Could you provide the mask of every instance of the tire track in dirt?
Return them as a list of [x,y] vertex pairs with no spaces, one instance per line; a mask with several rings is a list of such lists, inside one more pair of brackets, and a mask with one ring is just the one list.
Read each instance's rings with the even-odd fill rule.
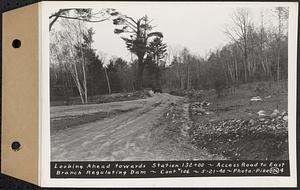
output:
[[[226,159],[219,155],[209,153],[207,150],[201,149],[192,144],[189,134],[189,130],[192,124],[189,115],[189,104],[181,101],[169,110],[162,119],[161,124],[156,127],[152,130],[152,142],[154,142],[153,148],[153,152],[159,155],[164,159],[161,160],[221,160]],[[169,119],[165,119],[165,118],[169,116]]]
[[178,97],[165,94],[160,94],[153,98],[143,103],[142,108],[132,112],[123,113],[114,117],[95,122],[82,125],[72,129],[61,130],[60,133],[51,136],[51,159],[54,160],[149,160],[156,159],[158,155],[153,155],[153,153],[149,151],[151,142],[149,138],[150,130],[151,128],[171,102],[177,101]]
[[[201,150],[191,144],[190,142],[188,131],[191,125],[188,112],[189,104],[183,102],[183,98],[166,94],[158,94],[154,97],[140,101],[141,107],[132,111],[122,113],[118,115],[101,120],[62,130],[51,136],[51,161],[123,161],[172,160],[188,160],[223,159],[215,155],[211,155],[204,150]],[[175,120],[165,120],[164,116],[166,112],[171,110],[175,110],[177,115]],[[118,104],[132,105],[137,103],[137,101],[122,102],[111,104],[118,108]],[[76,111],[83,112],[76,107],[75,111],[68,108],[68,113],[78,114]],[[98,105],[99,109],[108,108],[109,104],[104,105]],[[93,111],[97,111],[97,106],[93,105]]]

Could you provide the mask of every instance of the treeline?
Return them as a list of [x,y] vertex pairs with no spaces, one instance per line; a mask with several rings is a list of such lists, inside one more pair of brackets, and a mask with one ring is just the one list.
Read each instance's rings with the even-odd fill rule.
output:
[[272,80],[277,81],[282,80],[286,80],[288,76],[288,35],[287,31],[288,15],[288,10],[282,7],[278,7],[272,11],[276,21],[273,26],[268,28],[264,25],[263,14],[261,17],[261,22],[260,26],[256,26],[251,20],[248,10],[244,9],[237,10],[232,17],[234,23],[231,27],[227,27],[225,31],[226,35],[231,39],[231,42],[221,48],[211,52],[206,59],[193,55],[185,48],[177,53],[174,57],[172,63],[167,67],[166,74],[166,84],[168,88],[193,89],[206,89],[213,88],[221,92],[224,88],[244,83],[256,81],[265,81]]
[[[288,9],[279,6],[272,11],[274,21],[271,28],[266,26],[263,13],[261,15],[260,24],[254,24],[247,9],[239,9],[232,16],[233,24],[225,29],[225,33],[231,41],[226,45],[209,53],[205,58],[192,54],[186,47],[175,51],[167,51],[167,45],[163,41],[163,36],[161,32],[154,31],[147,16],[135,19],[120,13],[113,9],[109,9],[106,13],[110,15],[116,28],[114,32],[120,36],[128,50],[137,58],[129,63],[120,58],[114,58],[110,60],[106,60],[92,47],[94,31],[86,25],[87,19],[92,19],[92,10],[73,10],[63,11],[66,18],[71,17],[72,19],[60,19],[61,28],[56,31],[50,28],[50,76],[51,100],[66,100],[71,97],[80,97],[83,104],[88,102],[88,97],[103,94],[140,90],[144,88],[185,89],[216,89],[218,93],[228,87],[254,81],[272,81],[286,80],[288,76],[288,35],[287,31],[288,19]],[[54,15],[59,15],[57,11]],[[86,18],[84,20],[76,18]]]
[[[92,22],[94,17],[98,18],[97,13],[93,13],[91,9],[69,9],[67,10],[60,10],[50,16],[51,21],[49,26],[50,34],[50,78],[51,100],[62,100],[66,101],[71,97],[80,97],[82,104],[88,103],[88,97],[101,94],[138,90],[147,87],[161,86],[160,80],[162,73],[161,67],[165,64],[164,60],[167,46],[163,41],[163,36],[161,32],[154,31],[150,23],[151,21],[146,15],[137,19],[122,14],[112,9],[100,12],[110,15],[114,25],[116,25],[114,32],[116,35],[120,35],[120,39],[124,41],[127,48],[137,59],[129,63],[126,62],[120,58],[110,60],[106,63],[104,57],[97,55],[97,50],[92,47],[94,33],[93,28],[88,28],[86,22]],[[61,18],[59,30],[52,29],[56,21],[55,18]],[[107,20],[108,16],[104,16],[103,20]]]

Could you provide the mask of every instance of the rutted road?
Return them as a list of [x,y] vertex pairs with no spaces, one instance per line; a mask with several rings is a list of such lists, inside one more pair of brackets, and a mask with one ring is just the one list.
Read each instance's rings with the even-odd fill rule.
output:
[[104,119],[74,127],[67,128],[51,135],[51,161],[98,161],[145,160],[163,160],[186,159],[212,159],[204,156],[208,153],[196,149],[186,141],[182,141],[183,144],[177,145],[165,139],[159,139],[164,144],[157,144],[156,133],[160,133],[164,128],[159,129],[158,121],[173,103],[182,102],[183,98],[166,94],[157,94],[153,97],[145,99],[121,102],[117,102],[94,105],[62,106],[51,108],[51,120],[67,116],[76,116],[84,114],[90,114],[102,111],[109,113],[114,110],[133,110],[114,115]]

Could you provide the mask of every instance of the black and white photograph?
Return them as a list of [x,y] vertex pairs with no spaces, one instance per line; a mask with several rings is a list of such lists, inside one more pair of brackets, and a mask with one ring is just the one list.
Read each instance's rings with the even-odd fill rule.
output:
[[51,161],[197,161],[201,160],[212,161],[216,160],[233,161],[289,161],[288,97],[289,57],[289,6],[263,6],[232,3],[225,4],[185,3],[149,3],[118,3],[107,6],[104,2],[101,6],[86,8],[57,8],[48,15],[49,31],[50,118]]

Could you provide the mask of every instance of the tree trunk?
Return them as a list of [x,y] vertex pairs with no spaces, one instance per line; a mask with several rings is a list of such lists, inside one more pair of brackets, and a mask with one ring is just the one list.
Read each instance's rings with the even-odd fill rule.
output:
[[155,74],[155,87],[158,88],[162,85],[161,84],[160,79],[161,81],[159,70],[157,70]]
[[276,76],[278,82],[280,79],[280,52],[281,54],[280,49],[280,38],[278,38],[278,42],[276,43],[278,43],[277,48],[278,49],[277,52],[277,57],[275,58],[277,58],[276,62],[278,63],[276,63],[277,67],[277,78]]
[[247,81],[248,83],[248,63],[247,54],[248,53],[244,52],[244,73],[245,71],[244,75],[245,79],[244,77],[246,83]]
[[190,65],[188,62],[187,67],[187,89],[190,90],[191,88],[191,82],[190,69]]
[[180,89],[183,90],[184,90],[185,87],[184,82],[184,77],[182,76],[180,76]]
[[238,64],[236,56],[234,56],[235,68],[235,81],[238,81],[239,79],[239,73],[238,68]]
[[80,83],[78,74],[76,64],[72,64],[74,69],[74,74],[72,71],[71,73],[75,83],[81,99],[83,105],[84,104],[85,104],[84,98],[83,97],[82,88]]
[[108,93],[111,94],[111,89],[110,82],[107,72],[106,67],[104,67],[105,74],[107,82],[108,89]]
[[86,63],[85,58],[83,53],[84,53],[82,49],[82,45],[80,49],[81,50],[81,54],[82,62],[81,67],[82,65],[83,78],[83,82],[84,98],[85,104],[89,103],[88,102],[87,89],[87,84],[86,73],[87,75],[86,70]]
[[137,90],[141,90],[142,89],[143,81],[143,75],[144,67],[143,56],[138,56],[138,67],[137,71],[136,86]]
[[277,45],[278,50],[277,53],[277,81],[281,80],[280,79],[280,49],[281,35],[282,31],[281,33],[282,22],[281,24],[282,10],[280,9],[278,9],[278,30]]

